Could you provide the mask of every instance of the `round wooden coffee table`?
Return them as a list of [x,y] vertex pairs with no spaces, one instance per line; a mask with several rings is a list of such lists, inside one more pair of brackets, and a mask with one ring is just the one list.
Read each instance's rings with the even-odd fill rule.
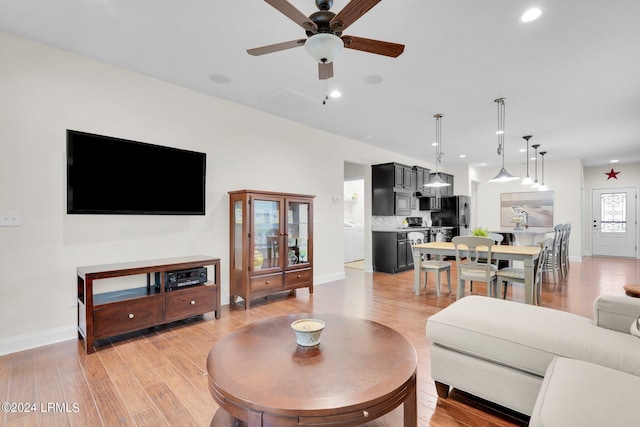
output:
[[[404,403],[404,427],[417,426],[416,378],[417,358],[415,350],[408,340],[391,328],[368,320],[328,314],[307,314],[282,316],[247,325],[229,334],[217,342],[210,351],[207,363],[210,391],[222,410],[251,427],[266,426],[350,426],[366,423],[387,413]],[[326,323],[319,346],[309,348],[298,346],[290,324],[295,320],[308,317],[318,318]],[[219,421],[230,417],[217,415],[212,422]]]

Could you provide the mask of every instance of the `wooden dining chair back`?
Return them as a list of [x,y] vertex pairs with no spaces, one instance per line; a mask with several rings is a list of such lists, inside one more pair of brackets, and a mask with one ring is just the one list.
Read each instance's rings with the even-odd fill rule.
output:
[[563,224],[554,225],[554,231],[553,244],[544,260],[542,267],[544,273],[551,273],[553,277],[554,283],[556,280],[556,275],[560,280],[563,276],[561,266],[561,250],[563,231],[564,233]]
[[487,286],[487,296],[491,296],[495,291],[493,288],[495,284],[496,272],[491,263],[492,246],[494,245],[494,240],[488,237],[470,236],[457,236],[452,239],[455,249],[458,278],[457,299],[463,298],[465,291],[465,280],[486,282]]
[[[540,247],[539,257],[534,261],[534,273],[533,286],[534,304],[539,304],[541,296],[542,280],[542,269],[541,267],[549,251],[553,244],[553,238],[548,238],[539,243]],[[514,267],[507,267],[496,272],[498,282],[502,287],[503,300],[507,295],[508,285],[514,283],[525,283],[525,275],[524,268]]]
[[[424,287],[426,290],[429,272],[435,273],[436,291],[436,296],[441,297],[441,272],[447,272],[447,282],[450,294],[452,290],[450,277],[451,269],[451,263],[446,261],[438,260],[425,260],[421,257],[420,269],[424,272]],[[409,232],[407,236],[412,247],[417,244],[424,243],[425,239],[425,234],[418,232]]]

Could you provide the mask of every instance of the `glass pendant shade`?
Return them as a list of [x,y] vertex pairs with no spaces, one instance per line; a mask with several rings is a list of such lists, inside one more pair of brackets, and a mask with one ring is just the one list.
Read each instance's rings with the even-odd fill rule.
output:
[[436,173],[430,181],[429,183],[422,185],[425,187],[431,187],[438,188],[443,187],[450,186],[450,183],[444,182],[440,177],[439,173]]
[[498,153],[502,158],[502,167],[498,174],[493,178],[488,181],[490,182],[506,182],[519,179],[518,177],[513,175],[506,171],[504,158],[505,150],[504,138],[505,134],[505,104],[506,98],[499,98],[495,100],[498,106],[498,129],[496,133],[498,136]]
[[442,154],[441,147],[441,118],[444,116],[441,114],[435,114],[434,116],[436,120],[435,130],[435,134],[436,158],[436,166],[435,173],[433,177],[429,183],[423,185],[423,187],[441,188],[442,187],[450,186],[451,184],[442,180],[438,172],[438,165],[441,161]]
[[343,40],[339,37],[335,35],[327,33],[317,33],[308,38],[305,43],[305,49],[314,59],[317,63],[331,63],[341,52],[344,46]]

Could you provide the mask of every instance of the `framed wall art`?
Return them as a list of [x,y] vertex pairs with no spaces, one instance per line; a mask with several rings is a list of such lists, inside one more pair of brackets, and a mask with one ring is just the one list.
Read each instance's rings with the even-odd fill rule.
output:
[[526,220],[522,225],[526,225],[530,227],[553,227],[553,191],[534,191],[530,192],[502,193],[501,198],[500,215],[501,219],[500,223],[501,227],[511,227],[523,216],[523,212]]

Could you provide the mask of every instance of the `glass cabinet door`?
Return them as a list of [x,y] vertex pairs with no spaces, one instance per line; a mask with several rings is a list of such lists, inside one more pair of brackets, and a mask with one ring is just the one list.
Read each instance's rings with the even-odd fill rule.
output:
[[287,266],[292,266],[300,264],[308,264],[310,261],[310,204],[305,202],[288,201],[287,206]]
[[280,213],[281,200],[265,200],[253,199],[253,231],[252,236],[253,248],[249,249],[253,260],[253,271],[256,272],[260,270],[273,269],[282,269],[281,256],[281,252],[282,231]]

